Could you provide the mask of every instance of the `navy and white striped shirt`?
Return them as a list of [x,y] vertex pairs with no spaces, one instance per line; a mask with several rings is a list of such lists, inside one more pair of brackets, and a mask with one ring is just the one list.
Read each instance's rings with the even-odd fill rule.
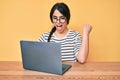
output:
[[[75,31],[69,30],[67,34],[64,38],[57,38],[54,34],[53,32],[53,35],[51,37],[50,42],[54,42],[62,44],[61,45],[61,49],[62,61],[69,61],[76,62],[77,61],[76,56],[78,51],[79,51],[81,44],[82,41],[80,33]],[[43,34],[42,34],[39,40],[41,42],[47,42],[49,34],[51,33],[47,32]]]

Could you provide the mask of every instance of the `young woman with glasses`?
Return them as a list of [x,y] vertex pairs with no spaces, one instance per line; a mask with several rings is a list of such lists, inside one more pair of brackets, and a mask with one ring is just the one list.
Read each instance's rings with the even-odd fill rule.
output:
[[83,29],[83,33],[82,38],[79,32],[68,29],[67,25],[69,24],[70,16],[70,11],[68,7],[65,3],[56,3],[52,8],[50,13],[50,17],[51,21],[53,24],[54,25],[51,31],[49,32],[47,32],[43,34],[42,35],[39,40],[39,41],[44,42],[52,42],[61,43],[61,49],[62,61],[68,61],[77,62],[77,61],[81,63],[85,63],[86,60],[88,55],[89,49],[89,34],[92,28],[91,25],[84,25]]

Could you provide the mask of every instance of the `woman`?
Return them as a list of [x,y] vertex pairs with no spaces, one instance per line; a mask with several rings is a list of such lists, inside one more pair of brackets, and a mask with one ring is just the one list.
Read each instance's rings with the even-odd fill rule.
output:
[[90,25],[85,25],[83,28],[83,34],[82,39],[80,34],[79,32],[68,29],[67,25],[69,24],[70,16],[70,11],[68,7],[65,3],[56,3],[52,8],[50,13],[50,17],[51,21],[53,24],[54,25],[51,31],[52,32],[47,32],[42,35],[39,40],[39,41],[44,42],[52,42],[61,43],[61,47],[62,61],[71,61],[75,62],[77,61],[81,63],[85,63],[86,60],[88,55],[89,49],[89,34],[92,28]]

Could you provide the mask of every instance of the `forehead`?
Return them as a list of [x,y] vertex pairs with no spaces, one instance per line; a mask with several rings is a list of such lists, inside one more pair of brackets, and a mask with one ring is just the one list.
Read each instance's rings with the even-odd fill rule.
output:
[[56,9],[53,14],[53,16],[55,16],[59,17],[64,16]]

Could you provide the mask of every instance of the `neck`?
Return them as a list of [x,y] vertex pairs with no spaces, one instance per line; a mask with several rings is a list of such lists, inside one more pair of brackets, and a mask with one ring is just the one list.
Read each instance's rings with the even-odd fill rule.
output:
[[67,34],[68,33],[68,29],[65,29],[65,30],[61,32],[55,31],[55,33],[54,33],[56,37],[61,38],[65,37]]

